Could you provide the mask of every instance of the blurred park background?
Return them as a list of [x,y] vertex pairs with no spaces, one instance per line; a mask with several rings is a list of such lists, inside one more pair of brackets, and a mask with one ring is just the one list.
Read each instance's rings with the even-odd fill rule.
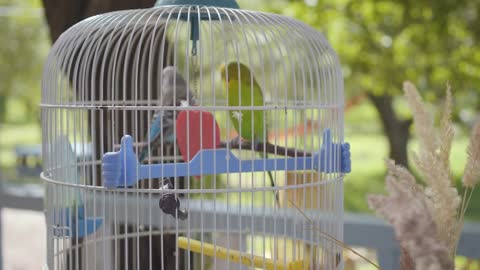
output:
[[[325,35],[339,55],[343,70],[346,97],[345,138],[352,146],[352,173],[345,178],[345,211],[370,213],[365,198],[368,193],[383,193],[385,168],[384,159],[390,157],[414,170],[414,165],[409,157],[415,149],[416,141],[411,138],[411,115],[402,96],[402,81],[409,80],[416,84],[426,100],[432,104],[432,112],[442,104],[447,81],[451,84],[455,100],[454,118],[456,135],[451,156],[453,174],[459,183],[466,159],[466,149],[471,125],[480,115],[480,1],[457,0],[427,1],[404,0],[400,1],[308,0],[238,0],[241,8],[278,13],[293,17],[319,30]],[[37,159],[20,160],[17,156],[24,151],[37,151],[41,138],[40,102],[42,68],[52,42],[68,27],[89,16],[119,9],[151,7],[155,0],[132,1],[122,0],[55,1],[43,0],[0,0],[0,33],[2,40],[0,47],[0,179],[3,186],[12,189],[23,187],[35,193],[35,187],[42,182],[37,175],[19,175],[17,168],[20,164],[33,169],[40,164]],[[28,222],[18,217],[25,213],[16,213],[3,211],[4,235],[9,235],[9,230],[18,229],[17,223],[33,222],[38,227],[44,226],[40,212],[33,214]],[[480,192],[477,188],[467,213],[467,220],[480,221]],[[13,265],[12,256],[4,259],[6,269],[34,269],[24,266],[8,268],[7,261]],[[38,235],[40,243],[45,239],[40,229]]]

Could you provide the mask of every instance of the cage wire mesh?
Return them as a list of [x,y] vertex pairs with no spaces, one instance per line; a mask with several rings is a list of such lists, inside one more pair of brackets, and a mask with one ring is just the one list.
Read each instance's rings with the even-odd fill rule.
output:
[[[343,174],[349,171],[348,146],[343,143],[343,85],[339,62],[333,50],[322,35],[306,25],[288,17],[238,9],[200,6],[162,6],[149,9],[112,12],[87,19],[68,29],[53,46],[46,63],[42,85],[42,115],[44,166],[42,176],[46,185],[47,249],[47,268],[55,269],[342,269],[341,248],[325,235],[343,240]],[[270,172],[275,185],[269,181]]]

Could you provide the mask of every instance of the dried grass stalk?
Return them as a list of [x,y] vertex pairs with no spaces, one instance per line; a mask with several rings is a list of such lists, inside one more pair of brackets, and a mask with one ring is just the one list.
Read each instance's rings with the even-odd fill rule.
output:
[[424,151],[431,153],[437,149],[438,143],[437,138],[431,135],[436,134],[432,117],[428,113],[426,110],[426,106],[423,104],[422,99],[413,83],[406,81],[403,85],[404,92],[409,104],[410,108],[412,111],[414,120],[415,130],[418,139]]
[[456,235],[457,243],[460,238],[461,232],[463,225],[464,216],[465,214],[474,190],[476,186],[480,180],[480,118],[475,124],[473,128],[471,136],[469,145],[467,151],[468,156],[467,161],[464,172],[463,183],[465,188],[463,196],[458,221],[459,219],[459,227]]
[[433,220],[437,226],[438,239],[444,242],[448,249],[452,258],[455,251],[456,245],[458,241],[458,232],[461,226],[457,219],[460,205],[461,199],[456,189],[453,184],[453,178],[450,171],[449,160],[451,145],[453,138],[453,130],[450,118],[452,108],[451,93],[449,86],[447,86],[447,95],[444,112],[441,121],[441,128],[438,134],[433,124],[432,118],[428,113],[416,88],[411,82],[404,82],[404,89],[405,95],[413,113],[416,137],[419,141],[420,148],[413,158],[421,174],[427,185],[425,189],[426,200],[426,204]]
[[451,87],[449,83],[447,84],[445,103],[440,123],[440,131],[439,160],[443,161],[443,165],[449,173],[450,171],[450,165],[449,158],[452,144],[455,133],[454,132],[453,126],[451,121],[451,117],[453,108]]
[[[369,206],[379,214],[385,217],[389,223],[393,225],[397,239],[402,247],[409,256],[403,256],[403,258],[411,258],[415,265],[415,269],[437,269],[449,270],[453,269],[453,263],[447,247],[443,242],[438,240],[437,233],[438,227],[430,215],[427,203],[428,197],[422,192],[423,187],[417,184],[414,177],[405,169],[399,166],[395,166],[393,161],[387,162],[388,170],[388,174],[386,178],[386,188],[389,195],[369,195],[368,200]],[[402,265],[411,265],[411,262],[403,262]]]
[[464,187],[472,188],[479,183],[480,179],[480,119],[475,124],[472,132],[469,145],[467,149],[468,157],[464,172],[463,183]]
[[405,248],[401,248],[400,261],[400,269],[405,270],[415,270],[415,264],[407,250]]
[[434,125],[433,118],[429,115],[415,86],[409,82],[404,82],[404,92],[413,113],[416,137],[419,141],[419,151],[413,155],[413,159],[426,184],[425,186],[419,185],[409,171],[404,168],[395,165],[393,161],[387,162],[388,172],[386,179],[387,196],[377,195],[371,195],[368,199],[370,207],[383,216],[393,225],[397,237],[402,247],[402,269],[436,269],[449,270],[455,266],[453,261],[463,224],[464,215],[475,187],[480,182],[480,119],[474,126],[468,150],[468,158],[464,173],[463,182],[465,189],[463,196],[459,196],[458,192],[454,185],[449,160],[454,134],[451,118],[453,106],[451,88],[447,83],[445,104],[440,121],[440,128],[437,132]]

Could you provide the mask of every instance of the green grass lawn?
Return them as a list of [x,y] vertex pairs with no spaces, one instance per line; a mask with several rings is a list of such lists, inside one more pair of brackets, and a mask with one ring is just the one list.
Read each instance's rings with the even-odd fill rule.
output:
[[35,123],[30,123],[28,124],[15,125],[13,124],[0,124],[0,168],[9,168],[15,166],[15,158],[14,149],[16,145],[32,145],[41,143],[41,132],[39,124]]
[[[344,198],[346,211],[357,212],[371,212],[368,208],[366,200],[366,196],[371,193],[384,193],[384,178],[386,171],[384,164],[384,160],[388,157],[388,146],[387,139],[383,136],[380,123],[378,122],[376,114],[372,106],[365,102],[346,113],[345,120],[345,140],[351,144],[352,173],[348,174],[345,178],[345,187]],[[468,135],[458,130],[453,143],[450,160],[452,170],[457,186],[461,188],[461,178],[467,158],[466,151],[469,139]],[[466,218],[472,220],[480,221],[480,190],[477,188],[471,200]],[[410,156],[418,147],[417,140],[411,139],[408,150]],[[414,165],[410,164],[414,171],[415,171]],[[461,195],[464,190],[460,190]]]
[[[346,136],[346,140],[351,143],[352,173],[345,176],[345,210],[355,212],[370,212],[365,199],[368,193],[384,193],[384,178],[386,171],[384,164],[384,159],[388,157],[388,146],[385,138],[379,134],[357,134],[359,135]],[[451,157],[452,171],[457,183],[457,186],[461,186],[461,177],[466,160],[466,149],[468,142],[468,137],[462,137],[456,139],[453,144]],[[471,219],[480,220],[480,192],[478,188],[472,197],[467,217]],[[416,141],[412,141],[409,148],[413,152],[416,146]]]

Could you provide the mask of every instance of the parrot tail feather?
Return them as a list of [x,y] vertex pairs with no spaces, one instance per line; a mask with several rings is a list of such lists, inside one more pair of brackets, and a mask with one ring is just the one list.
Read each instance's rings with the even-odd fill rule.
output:
[[[275,182],[273,178],[272,172],[271,171],[267,171],[268,177],[269,177],[271,186],[275,188],[276,186]],[[274,192],[275,200],[278,207],[280,206],[280,201],[279,196],[277,190],[272,191]],[[266,155],[266,158],[268,158],[268,155]]]
[[143,161],[145,158],[147,154],[148,150],[144,149],[145,150],[142,150],[139,156],[139,158],[138,158],[140,163],[143,162]]
[[[275,188],[276,186],[273,175],[271,171],[267,171],[268,179],[269,177],[271,187]],[[280,201],[279,196],[277,190],[273,190],[274,195],[275,199],[275,205],[278,207],[280,207]],[[263,151],[261,155],[263,159],[268,159],[269,157],[268,153],[265,151]]]

